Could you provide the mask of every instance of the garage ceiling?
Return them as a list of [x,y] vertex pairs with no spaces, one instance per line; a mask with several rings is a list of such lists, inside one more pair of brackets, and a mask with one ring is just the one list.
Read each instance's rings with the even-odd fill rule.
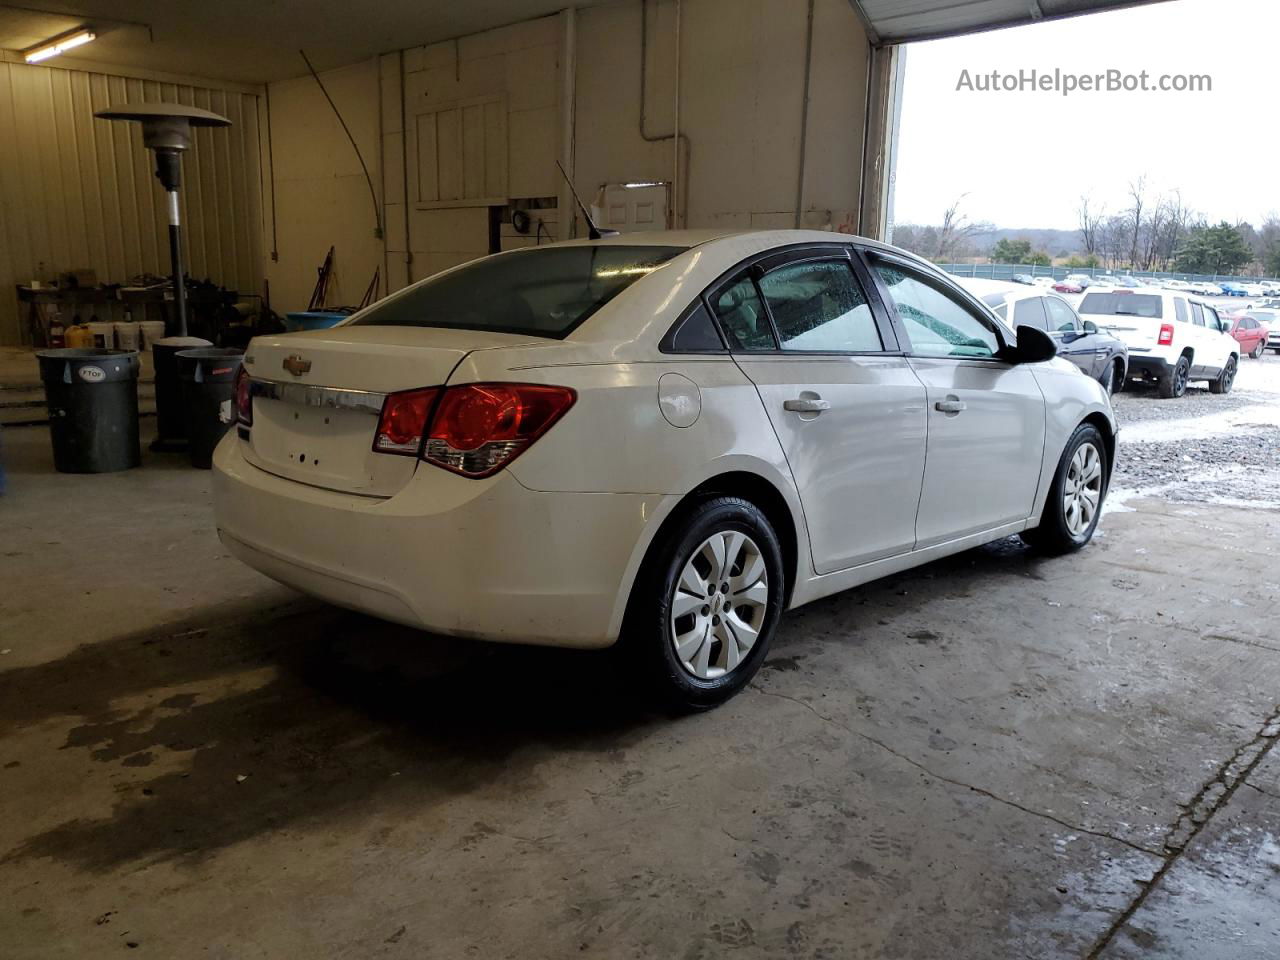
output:
[[1034,22],[1141,5],[1161,0],[850,0],[881,43],[896,43],[914,40],[931,39]]
[[603,0],[373,0],[364,3],[348,0],[37,0],[22,0],[21,6],[0,4],[0,49],[19,50],[76,26],[97,28],[98,40],[59,60],[67,64],[77,59],[103,64],[257,84],[306,74],[297,50],[304,49],[318,69],[350,64],[385,52],[461,36],[558,12],[566,6],[586,7]]
[[[347,0],[120,0],[24,0],[21,5],[0,4],[0,49],[18,51],[79,26],[93,27],[99,34],[98,41],[63,59],[257,84],[302,75],[305,71],[297,52],[302,47],[320,69],[357,62],[382,52],[453,38],[557,12],[567,5],[585,7],[607,0],[378,0],[362,4]],[[1127,6],[1152,0],[849,0],[883,43],[943,36]]]

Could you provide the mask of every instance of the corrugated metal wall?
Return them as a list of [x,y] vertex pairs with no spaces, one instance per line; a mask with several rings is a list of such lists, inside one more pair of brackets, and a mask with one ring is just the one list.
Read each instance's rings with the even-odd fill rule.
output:
[[20,313],[13,285],[40,275],[80,268],[93,268],[101,281],[119,282],[141,272],[167,274],[169,263],[163,193],[153,174],[153,156],[143,147],[140,126],[94,119],[93,113],[112,105],[135,101],[174,101],[215,111],[231,119],[231,128],[196,130],[194,147],[183,157],[183,209],[189,273],[249,293],[259,293],[262,271],[262,234],[258,99],[255,95],[46,67],[0,63],[0,343],[18,343],[27,340],[26,317]]

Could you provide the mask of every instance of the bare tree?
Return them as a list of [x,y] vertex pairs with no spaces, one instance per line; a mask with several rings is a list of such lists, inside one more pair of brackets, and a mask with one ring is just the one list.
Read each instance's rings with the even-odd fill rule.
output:
[[1145,224],[1144,217],[1146,206],[1146,176],[1142,175],[1129,184],[1130,205],[1125,215],[1127,219],[1127,231],[1129,238],[1129,263],[1131,270],[1139,261],[1142,233]]
[[1085,253],[1089,255],[1094,255],[1098,254],[1099,231],[1105,216],[1105,207],[1093,208],[1091,196],[1081,195],[1077,209],[1078,227]]
[[947,262],[949,257],[954,257],[974,235],[990,230],[988,225],[970,222],[966,214],[960,211],[960,205],[968,193],[959,196],[944,213],[942,223],[937,232],[936,254],[933,258],[937,263]]

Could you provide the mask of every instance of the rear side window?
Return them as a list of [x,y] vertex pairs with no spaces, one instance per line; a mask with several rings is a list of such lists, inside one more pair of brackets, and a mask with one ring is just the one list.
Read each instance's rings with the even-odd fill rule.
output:
[[1014,325],[1027,325],[1043,331],[1048,329],[1046,315],[1043,298],[1033,297],[1018,301],[1014,305]]
[[752,278],[745,274],[735,282],[718,293],[713,304],[716,315],[730,340],[732,348],[742,350],[775,350],[776,346],[768,319]]
[[1185,323],[1189,322],[1187,303],[1183,298],[1175,297],[1173,299],[1175,310],[1175,318],[1177,322]]
[[760,288],[773,320],[782,350],[850,352],[874,352],[882,350],[882,343],[868,301],[847,260],[789,263],[768,273],[760,281]]
[[671,352],[696,352],[723,351],[724,346],[713,320],[705,305],[699,302],[692,312],[683,320],[671,338],[669,348]]
[[562,338],[641,277],[649,273],[688,248],[671,246],[592,245],[527,250],[479,259],[456,270],[427,279],[379,303],[354,320],[352,325],[456,328],[556,338]]
[[1205,318],[1202,306],[1198,303],[1191,303],[1191,322],[1195,325],[1203,327],[1206,326]]
[[994,331],[958,302],[918,277],[888,264],[876,262],[874,267],[894,305],[910,339],[912,354],[924,357],[955,358],[992,358],[999,349],[999,342]]
[[[1083,314],[1129,316],[1159,319],[1163,317],[1163,300],[1159,295],[1145,294],[1096,292],[1086,294],[1080,304],[1079,312]],[[1178,300],[1174,301],[1183,304],[1185,310],[1185,302]]]

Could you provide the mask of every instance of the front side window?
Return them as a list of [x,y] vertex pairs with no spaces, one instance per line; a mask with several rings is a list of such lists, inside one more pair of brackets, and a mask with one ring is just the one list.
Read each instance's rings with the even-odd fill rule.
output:
[[883,346],[870,306],[847,260],[790,263],[771,271],[760,280],[760,289],[768,306],[782,350],[850,352],[873,352],[882,350]]
[[730,339],[732,348],[751,351],[774,350],[776,346],[768,319],[751,275],[743,275],[734,283],[720,291],[715,297],[714,308],[722,327]]
[[1058,298],[1046,298],[1046,304],[1050,320],[1050,330],[1066,333],[1076,332],[1079,328],[1079,322],[1075,313],[1068,304]]
[[912,352],[917,356],[956,358],[992,358],[1000,347],[996,333],[957,301],[916,276],[886,263],[873,262],[873,266],[894,304],[911,341]]
[[582,245],[521,251],[483,258],[446,273],[428,278],[377,304],[352,321],[352,325],[456,328],[555,338],[562,338],[633,283],[687,249],[674,246]]

